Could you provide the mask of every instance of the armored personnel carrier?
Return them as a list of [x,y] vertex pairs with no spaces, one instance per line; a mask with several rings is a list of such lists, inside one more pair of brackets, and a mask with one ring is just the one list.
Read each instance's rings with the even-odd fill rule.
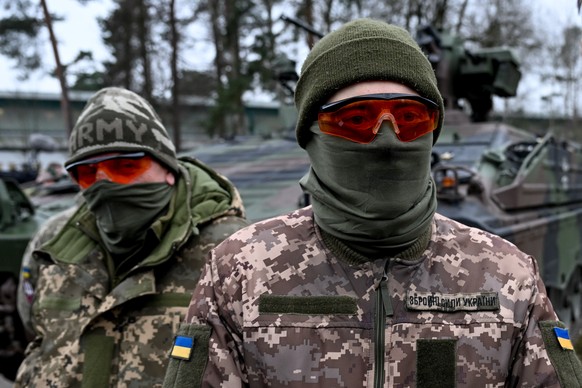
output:
[[4,177],[0,179],[0,318],[0,373],[10,380],[14,379],[18,367],[23,358],[27,340],[22,323],[16,309],[16,293],[22,257],[28,242],[43,222],[52,215],[72,205],[77,187],[61,182],[57,184],[43,187],[42,191],[38,191],[34,197],[29,197],[15,179]]
[[[427,26],[418,32],[417,40],[432,62],[446,105],[445,123],[440,137],[433,149],[432,168],[438,195],[438,212],[468,225],[477,227],[501,236],[516,244],[520,249],[536,258],[550,298],[560,318],[569,328],[573,337],[579,337],[582,326],[582,149],[579,143],[558,137],[550,130],[543,134],[516,128],[501,122],[490,121],[488,115],[492,105],[492,96],[510,97],[515,95],[520,78],[519,63],[509,48],[493,48],[471,52],[464,49],[460,39]],[[462,101],[470,105],[461,108]]]
[[25,347],[27,343],[24,330],[16,309],[16,290],[22,255],[27,243],[39,225],[39,220],[34,218],[34,206],[18,185],[16,181],[8,178],[2,178],[0,182],[0,246],[2,250],[0,265],[0,347],[2,351],[0,355],[0,373],[10,380],[14,379],[17,368],[23,358]]

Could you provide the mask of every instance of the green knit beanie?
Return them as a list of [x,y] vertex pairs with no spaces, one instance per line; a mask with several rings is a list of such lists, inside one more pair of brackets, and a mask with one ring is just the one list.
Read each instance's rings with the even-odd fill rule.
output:
[[299,145],[304,149],[310,137],[309,127],[317,120],[318,109],[334,94],[342,88],[364,81],[394,81],[410,87],[422,96],[431,100],[440,106],[440,120],[433,136],[433,145],[437,139],[441,130],[444,113],[443,99],[438,89],[435,75],[430,63],[416,42],[405,29],[376,20],[368,19],[358,19],[347,24],[323,37],[313,48],[303,64],[295,93],[295,103],[298,110],[298,120],[296,126],[296,134]]
[[80,115],[70,136],[69,141],[70,158],[65,162],[65,168],[69,165],[97,154],[113,152],[133,152],[142,151],[152,156],[174,172],[179,172],[175,148],[170,138],[158,115],[150,104],[143,98],[135,93],[125,89],[116,87],[108,87],[100,90],[90,98]]

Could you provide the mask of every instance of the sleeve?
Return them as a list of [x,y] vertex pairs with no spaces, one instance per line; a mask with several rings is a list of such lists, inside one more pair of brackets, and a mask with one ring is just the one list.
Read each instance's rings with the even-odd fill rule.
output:
[[54,238],[77,209],[77,205],[68,209],[53,216],[47,220],[29,242],[23,256],[21,264],[21,269],[19,277],[19,285],[17,291],[17,309],[29,337],[33,337],[34,335],[31,312],[35,295],[35,291],[38,278],[39,264],[33,255],[34,251],[40,249],[43,244]]
[[38,265],[33,256],[33,252],[42,245],[42,241],[37,233],[30,242],[29,242],[23,255],[19,277],[19,285],[17,291],[17,309],[30,340],[34,336],[34,332],[31,320],[32,316],[31,312],[34,296],[34,292],[38,276]]
[[[170,352],[170,359],[163,386],[164,388],[209,386],[214,387],[244,387],[248,383],[242,349],[242,328],[241,289],[232,279],[238,278],[235,268],[227,271],[223,268],[222,272],[234,275],[220,278],[214,250],[203,270],[202,276],[194,292],[185,322],[181,325]],[[183,345],[191,350],[183,349]]]
[[528,313],[524,323],[523,335],[520,341],[516,342],[509,386],[522,387],[538,386],[549,387],[582,387],[582,365],[575,352],[566,328],[563,323],[559,322],[540,276],[535,259],[531,258],[534,271],[532,294],[529,303]]

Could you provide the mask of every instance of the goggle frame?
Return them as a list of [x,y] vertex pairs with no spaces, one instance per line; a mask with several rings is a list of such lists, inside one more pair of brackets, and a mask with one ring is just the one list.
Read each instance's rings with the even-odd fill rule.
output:
[[[370,144],[375,138],[383,121],[389,119],[394,125],[394,130],[399,140],[405,142],[410,142],[429,133],[434,131],[438,126],[440,115],[439,107],[434,101],[414,94],[398,93],[377,93],[355,96],[326,104],[321,107],[318,114],[318,123],[321,131],[326,134],[343,138],[347,140],[362,144]],[[333,115],[345,107],[359,102],[370,101],[399,101],[413,101],[421,103],[427,108],[427,113],[432,125],[420,133],[409,138],[405,138],[402,130],[398,124],[398,120],[390,113],[385,113],[386,109],[381,109],[369,129],[370,134],[366,138],[366,140],[358,139],[357,136],[350,136],[346,135],[346,131],[332,119]],[[338,125],[341,130],[334,132],[333,127]],[[353,130],[354,135],[359,132]],[[370,120],[371,125],[373,120]]]

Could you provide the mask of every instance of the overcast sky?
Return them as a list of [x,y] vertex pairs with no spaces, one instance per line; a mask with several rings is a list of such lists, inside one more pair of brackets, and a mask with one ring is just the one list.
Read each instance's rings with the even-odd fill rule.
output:
[[[79,50],[88,50],[93,51],[95,60],[99,62],[110,56],[102,44],[100,32],[96,18],[107,14],[112,2],[111,0],[92,1],[85,5],[81,5],[75,0],[47,0],[48,6],[51,12],[63,16],[65,21],[54,23],[55,33],[59,42],[60,57],[63,63],[67,63],[74,59]],[[554,39],[560,39],[560,32],[564,26],[574,24],[582,26],[582,17],[578,12],[575,0],[532,0],[530,4],[535,7],[535,22],[546,31],[555,31]],[[17,79],[17,73],[11,68],[14,64],[0,56],[0,92],[39,92],[60,93],[60,88],[56,79],[43,72],[38,72],[32,75],[28,80],[22,81]],[[552,84],[539,85],[520,85],[520,93],[531,93],[535,91],[541,95],[552,92]],[[44,59],[46,68],[54,66],[54,59],[47,39]],[[197,53],[208,53],[208,58],[196,67],[205,68],[212,59],[210,50],[198,48]],[[300,66],[303,58],[295,58]],[[188,58],[200,57],[199,54]]]

